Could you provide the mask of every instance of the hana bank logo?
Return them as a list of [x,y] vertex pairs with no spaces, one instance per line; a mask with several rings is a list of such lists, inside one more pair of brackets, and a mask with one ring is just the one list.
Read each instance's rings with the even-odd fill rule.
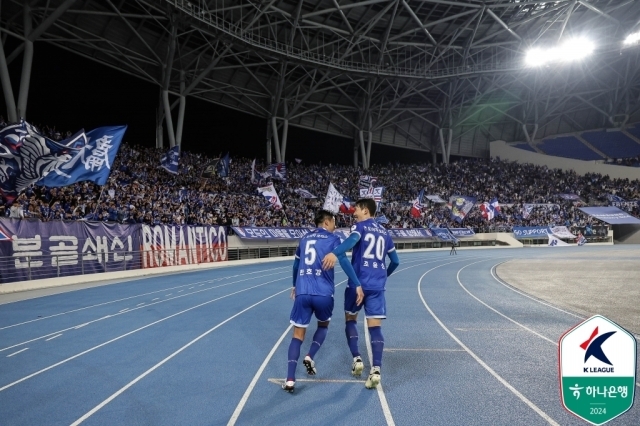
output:
[[[586,363],[589,358],[593,357],[604,363],[614,367],[604,352],[602,348],[603,343],[617,332],[615,331],[604,333],[598,336],[599,329],[596,327],[591,334],[588,340],[579,345],[585,351],[584,362]],[[585,367],[585,372],[613,372],[613,368],[608,369],[598,368],[592,368],[590,369]]]

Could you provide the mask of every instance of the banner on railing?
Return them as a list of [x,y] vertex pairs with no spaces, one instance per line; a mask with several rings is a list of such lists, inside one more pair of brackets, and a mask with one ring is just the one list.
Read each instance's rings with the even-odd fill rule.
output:
[[72,275],[105,272],[105,264],[113,265],[113,270],[138,269],[139,255],[140,244],[139,233],[130,225],[109,224],[98,222],[65,222],[59,221],[45,222],[26,220],[5,219],[0,222],[1,231],[11,239],[0,242],[0,256],[3,260],[0,266],[1,282],[7,282]]
[[225,261],[227,260],[227,237],[224,227],[216,226],[176,226],[158,225],[154,226],[142,225],[141,234],[142,268],[151,268],[155,267],[185,265]]
[[546,238],[549,233],[549,228],[545,226],[546,227],[513,227],[513,232],[514,236],[518,239],[525,238]]
[[256,227],[237,227],[233,226],[232,229],[241,239],[252,239],[256,240],[273,239],[299,239],[314,230],[312,228],[284,228],[286,227],[278,228]]

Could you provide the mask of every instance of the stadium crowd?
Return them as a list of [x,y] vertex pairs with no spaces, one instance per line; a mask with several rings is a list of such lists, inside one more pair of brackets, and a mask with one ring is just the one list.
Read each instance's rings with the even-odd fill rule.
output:
[[[494,159],[469,159],[450,164],[374,165],[366,172],[350,166],[331,164],[309,164],[293,162],[287,165],[287,179],[272,181],[284,206],[282,210],[269,209],[264,197],[257,193],[256,188],[272,180],[262,178],[259,184],[252,183],[251,158],[232,158],[229,177],[202,178],[202,172],[214,160],[203,155],[186,152],[181,153],[179,174],[173,175],[159,167],[163,150],[123,145],[113,165],[108,184],[102,188],[87,181],[62,188],[49,188],[33,185],[25,190],[11,206],[3,198],[0,213],[13,218],[36,218],[42,220],[83,220],[155,224],[215,224],[229,226],[312,227],[314,209],[322,206],[330,181],[343,196],[359,199],[359,176],[364,173],[377,177],[376,186],[385,186],[380,212],[390,221],[386,226],[396,228],[435,227],[470,227],[477,232],[510,231],[513,226],[537,226],[550,225],[581,226],[598,223],[578,210],[579,205],[606,205],[611,194],[626,200],[640,200],[640,182],[616,179],[594,174],[579,176],[575,173]],[[411,217],[410,212],[412,202],[423,187],[426,195],[438,195],[446,201],[452,194],[477,197],[477,204],[497,198],[502,212],[491,221],[484,218],[476,205],[461,224],[452,221],[446,205],[423,200],[424,207],[419,217]],[[639,203],[631,202],[623,207],[636,217],[640,216]],[[294,191],[301,187],[319,198],[303,199]],[[338,215],[338,226],[349,226],[353,220],[349,215]],[[567,201],[559,197],[561,193],[577,194],[582,201]],[[527,215],[523,208],[526,203],[537,204]],[[258,162],[255,169],[265,172],[267,164]]]

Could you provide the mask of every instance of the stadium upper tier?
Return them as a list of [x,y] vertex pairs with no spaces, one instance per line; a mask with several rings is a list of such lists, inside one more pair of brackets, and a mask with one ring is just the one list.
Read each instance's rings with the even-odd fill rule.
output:
[[[609,161],[627,159],[636,159],[640,154],[640,123],[623,130],[618,129],[610,131],[601,130],[585,132],[577,134],[544,139],[535,145],[544,154],[587,161],[594,160],[604,160]],[[530,151],[537,152],[531,145],[523,143],[513,145],[514,147]]]

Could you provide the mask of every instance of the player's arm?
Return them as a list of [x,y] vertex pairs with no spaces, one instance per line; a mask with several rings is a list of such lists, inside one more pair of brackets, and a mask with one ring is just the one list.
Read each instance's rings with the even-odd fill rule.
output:
[[364,293],[362,289],[361,284],[358,279],[356,274],[349,260],[344,253],[339,256],[339,261],[342,268],[345,272],[349,279],[349,283],[352,283],[351,288],[355,288],[356,292],[356,303],[358,306],[362,304],[364,297]]
[[322,264],[324,270],[328,270],[334,267],[336,262],[341,255],[346,255],[346,252],[350,250],[357,244],[360,239],[360,233],[355,231],[350,234],[348,238],[331,252],[326,255],[323,259]]
[[390,263],[387,268],[387,277],[391,275],[395,269],[399,266],[400,262],[395,248],[391,249],[393,250],[387,252],[387,254],[390,259]]
[[298,274],[298,270],[300,262],[300,245],[296,250],[295,257],[293,265],[293,286],[291,292],[291,298],[295,300],[295,287]]

